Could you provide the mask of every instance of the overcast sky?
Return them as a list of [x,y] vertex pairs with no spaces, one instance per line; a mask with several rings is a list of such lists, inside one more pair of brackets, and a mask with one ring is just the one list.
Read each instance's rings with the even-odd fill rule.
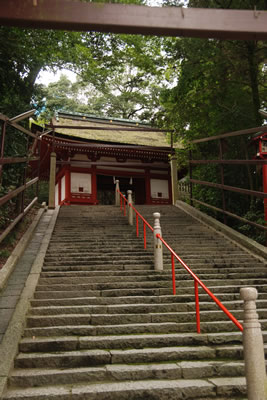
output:
[[69,80],[71,80],[73,83],[76,79],[76,74],[68,70],[64,69],[62,69],[54,73],[51,71],[41,71],[38,76],[36,82],[37,83],[42,84],[47,86],[49,83],[58,81],[59,80],[61,75],[63,74],[67,76]]

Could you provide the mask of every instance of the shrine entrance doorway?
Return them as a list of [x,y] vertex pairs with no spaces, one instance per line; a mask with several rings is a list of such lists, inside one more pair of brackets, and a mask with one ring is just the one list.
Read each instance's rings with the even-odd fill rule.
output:
[[98,204],[103,205],[111,205],[115,204],[115,187],[114,180],[117,179],[119,180],[120,191],[127,197],[127,191],[132,189],[133,195],[132,194],[134,204],[146,204],[146,192],[145,179],[141,177],[136,178],[132,177],[121,177],[117,176],[115,177],[107,175],[97,175],[97,196]]

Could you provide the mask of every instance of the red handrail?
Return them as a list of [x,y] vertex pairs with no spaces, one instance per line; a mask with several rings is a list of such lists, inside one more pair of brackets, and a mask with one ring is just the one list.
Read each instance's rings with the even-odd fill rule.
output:
[[[154,229],[151,226],[143,217],[135,208],[131,203],[127,204],[135,211],[136,215],[136,236],[139,237],[139,225],[138,218],[140,218],[143,222],[143,231],[144,245],[144,249],[146,249],[146,225],[153,233]],[[126,213],[126,203],[128,203],[128,201],[126,197],[118,190],[117,190],[120,195],[120,207],[125,217]],[[122,202],[124,202],[124,209],[123,211]]]
[[[195,283],[195,295],[196,301],[197,329],[199,329],[199,334],[200,332],[200,317],[199,310],[198,289],[198,285],[200,285],[204,290],[212,299],[219,307],[240,330],[241,331],[243,331],[243,327],[239,322],[227,309],[218,299],[204,284],[191,270],[184,262],[174,251],[158,233],[156,236],[165,246],[171,253],[187,271],[193,278]],[[174,274],[174,278],[175,280],[175,276]]]
[[[175,257],[179,262],[194,279],[195,298],[196,310],[196,318],[197,332],[200,333],[200,319],[199,298],[198,285],[200,285],[204,290],[218,306],[238,328],[241,331],[243,331],[243,327],[235,317],[227,309],[218,299],[204,284],[192,271],[159,234],[156,234],[156,238],[158,238],[165,246],[169,250],[171,254],[172,274],[173,292],[174,296],[176,294],[175,271]],[[136,215],[136,236],[139,237],[139,232],[138,217],[143,221],[144,243],[144,247],[146,250],[146,226],[148,226],[151,231],[154,232],[154,230],[151,226],[135,208],[131,203],[127,204],[135,211]],[[120,201],[121,209],[126,216],[125,206],[128,201],[124,195],[118,190],[118,192],[120,195]],[[122,210],[122,201],[124,201],[124,210]]]

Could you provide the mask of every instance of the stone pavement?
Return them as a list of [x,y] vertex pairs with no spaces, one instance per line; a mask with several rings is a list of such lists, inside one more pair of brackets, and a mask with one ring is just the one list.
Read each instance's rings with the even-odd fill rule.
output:
[[0,344],[2,340],[17,304],[34,261],[37,255],[44,236],[49,223],[54,212],[49,210],[43,214],[25,250],[23,255],[17,263],[12,274],[11,274],[5,287],[0,293]]

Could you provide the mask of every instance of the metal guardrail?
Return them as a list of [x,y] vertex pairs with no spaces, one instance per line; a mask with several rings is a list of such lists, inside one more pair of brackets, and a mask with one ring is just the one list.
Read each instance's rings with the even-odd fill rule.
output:
[[[172,280],[173,294],[176,295],[175,269],[175,258],[191,276],[194,280],[195,298],[196,313],[196,317],[197,333],[201,333],[200,324],[200,316],[199,295],[198,286],[201,286],[202,288],[218,306],[237,327],[241,331],[243,331],[243,327],[241,324],[223,304],[219,300],[204,284],[198,277],[168,244],[163,238],[160,234],[155,234],[155,238],[161,241],[164,246],[169,250],[171,254],[172,274]],[[117,188],[120,198],[120,208],[122,211],[124,216],[126,216],[126,204],[135,212],[136,216],[136,221],[140,218],[143,222],[144,230],[144,247],[146,250],[146,225],[154,234],[154,229],[119,190]],[[136,236],[139,237],[139,227],[137,221],[136,224]],[[154,250],[155,252],[155,245]]]

